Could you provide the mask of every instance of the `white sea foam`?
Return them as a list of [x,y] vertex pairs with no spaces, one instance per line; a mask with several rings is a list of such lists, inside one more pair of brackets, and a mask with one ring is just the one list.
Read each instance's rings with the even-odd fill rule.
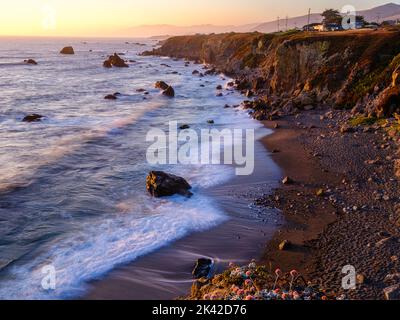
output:
[[[222,222],[226,217],[216,209],[210,199],[200,196],[195,196],[189,200],[174,197],[167,200],[155,200],[149,203],[147,209],[152,215],[137,219],[133,213],[122,213],[118,216],[114,215],[93,221],[82,226],[82,231],[64,235],[64,240],[58,240],[47,253],[22,266],[13,267],[9,272],[13,275],[13,279],[9,281],[3,281],[0,290],[0,299],[59,299],[73,297],[83,293],[85,288],[84,282],[104,274],[119,264],[136,259],[192,232],[204,230]],[[40,286],[44,276],[42,269],[44,265],[53,265],[56,271],[56,290],[45,290]]]

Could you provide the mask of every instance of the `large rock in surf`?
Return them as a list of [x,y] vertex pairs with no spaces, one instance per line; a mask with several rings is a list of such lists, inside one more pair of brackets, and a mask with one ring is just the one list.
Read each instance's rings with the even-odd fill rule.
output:
[[112,54],[114,55],[109,56],[109,57],[105,62],[104,60],[103,66],[107,68],[116,67],[122,68],[125,67],[129,67],[123,59],[116,53]]
[[188,197],[192,196],[192,193],[188,190],[192,189],[190,185],[184,178],[170,174],[160,171],[151,171],[148,175],[146,179],[146,189],[152,196],[157,197],[171,196],[177,194],[179,194]]
[[44,116],[37,114],[31,114],[26,116],[25,116],[22,121],[25,122],[37,122],[41,121],[44,117]]
[[155,88],[157,88],[163,90],[162,94],[169,97],[173,97],[175,96],[175,92],[173,88],[165,82],[163,81],[157,81],[155,84]]
[[72,46],[67,46],[69,47],[64,47],[60,52],[60,54],[70,54],[70,55],[74,54],[74,50]]
[[205,258],[201,258],[197,260],[197,261],[193,271],[192,272],[193,277],[196,279],[205,278],[209,277],[213,262],[211,259]]

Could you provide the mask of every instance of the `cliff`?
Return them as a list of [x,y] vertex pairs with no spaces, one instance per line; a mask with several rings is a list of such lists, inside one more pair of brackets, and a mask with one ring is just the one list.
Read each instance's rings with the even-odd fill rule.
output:
[[238,88],[244,90],[253,90],[263,97],[256,107],[256,117],[263,118],[282,112],[286,113],[325,104],[339,108],[349,108],[356,112],[378,117],[389,116],[399,111],[400,101],[400,79],[398,75],[400,68],[400,30],[396,28],[376,31],[371,30],[328,33],[316,33],[290,32],[278,34],[246,33],[232,33],[173,37],[164,41],[161,47],[145,53],[194,60],[215,66],[218,70],[236,78]]

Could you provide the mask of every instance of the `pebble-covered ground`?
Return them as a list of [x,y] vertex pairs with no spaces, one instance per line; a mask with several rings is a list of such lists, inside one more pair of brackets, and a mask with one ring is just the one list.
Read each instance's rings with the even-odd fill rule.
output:
[[[345,293],[350,299],[371,299],[400,298],[400,267],[399,263],[400,243],[400,188],[395,165],[398,160],[399,134],[394,128],[398,128],[398,121],[394,119],[375,121],[353,116],[347,111],[335,111],[314,110],[285,118],[287,127],[300,133],[296,139],[315,166],[317,179],[285,185],[274,194],[257,200],[257,204],[276,207],[282,210],[288,222],[289,233],[303,223],[302,228],[306,229],[310,227],[309,223],[317,214],[332,216],[334,221],[326,224],[319,235],[312,239],[307,239],[300,245],[310,252],[307,261],[302,261],[306,266],[307,278],[327,292],[334,292],[337,297]],[[355,290],[343,290],[342,285],[343,274],[341,269],[347,265],[355,266],[357,285]],[[292,250],[289,246],[287,252]]]

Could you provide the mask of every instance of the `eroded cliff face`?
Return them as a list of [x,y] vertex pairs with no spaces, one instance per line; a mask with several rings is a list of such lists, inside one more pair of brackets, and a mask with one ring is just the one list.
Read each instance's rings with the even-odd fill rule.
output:
[[354,112],[366,113],[376,116],[388,116],[400,110],[400,81],[398,76],[400,68],[400,31],[396,29],[375,31],[357,31],[330,33],[291,33],[276,35],[255,33],[235,34],[200,35],[176,37],[166,40],[161,47],[145,54],[152,54],[191,59],[200,62],[214,65],[218,70],[238,78],[239,89],[251,89],[264,96],[265,109],[290,111],[294,109],[311,108],[316,105],[326,104],[339,108],[354,108]]

